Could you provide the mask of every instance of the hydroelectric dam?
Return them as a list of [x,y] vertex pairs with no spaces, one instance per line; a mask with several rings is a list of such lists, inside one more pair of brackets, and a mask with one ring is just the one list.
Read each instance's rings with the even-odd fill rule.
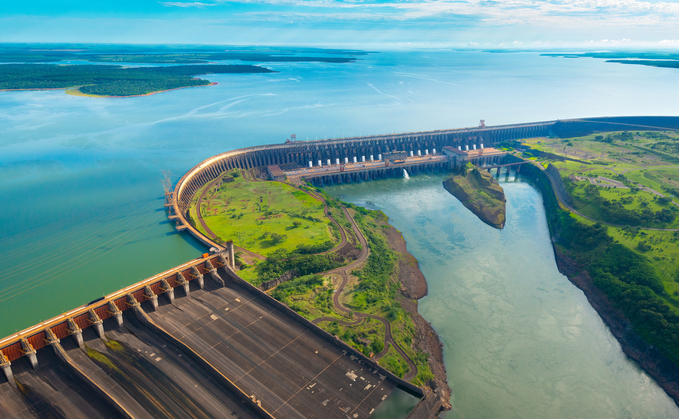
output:
[[499,160],[505,157],[492,147],[503,141],[553,135],[565,137],[612,130],[658,130],[679,128],[679,119],[668,117],[621,117],[581,119],[471,128],[317,141],[292,141],[282,144],[246,148],[215,155],[192,168],[166,194],[166,208],[177,229],[187,231],[211,249],[209,253],[0,340],[0,417],[5,418],[240,418],[368,418],[396,387],[422,399],[409,418],[436,417],[441,403],[431,392],[404,381],[239,277],[235,267],[234,242],[218,243],[200,233],[188,222],[187,211],[196,192],[208,183],[220,180],[225,172],[235,168],[268,170],[271,177],[281,176],[317,184],[362,181],[401,174],[405,167],[411,173],[445,170],[467,158],[488,165],[519,164]]

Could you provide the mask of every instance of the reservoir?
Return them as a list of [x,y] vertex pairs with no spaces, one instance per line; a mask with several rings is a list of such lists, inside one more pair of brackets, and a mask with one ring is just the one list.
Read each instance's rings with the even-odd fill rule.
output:
[[445,418],[666,418],[679,416],[677,406],[650,378],[625,356],[619,345],[581,291],[557,270],[540,193],[529,184],[510,177],[508,182],[500,181],[507,198],[507,222],[504,230],[497,230],[483,223],[442,187],[443,176],[420,175],[405,179],[394,179],[330,187],[328,192],[342,200],[385,212],[394,226],[402,232],[409,250],[418,260],[428,283],[429,295],[420,301],[419,312],[434,326],[444,345],[444,357],[451,389],[453,409]]
[[[294,132],[299,140],[475,126],[484,118],[488,125],[604,115],[679,115],[677,70],[613,64],[593,59],[556,59],[533,53],[496,54],[477,51],[430,50],[426,51],[389,51],[363,56],[354,64],[302,63],[262,64],[278,73],[206,76],[218,86],[185,89],[138,98],[110,99],[67,96],[61,91],[0,92],[0,333],[3,337],[194,258],[205,250],[187,234],[175,232],[163,210],[162,170],[172,170],[174,181],[199,162],[221,152],[252,145],[281,143]],[[542,417],[590,417],[631,418],[679,417],[679,410],[658,386],[628,360],[580,291],[556,270],[540,195],[526,182],[503,183],[507,197],[507,225],[501,232],[484,225],[441,187],[442,176],[423,176],[334,187],[331,192],[347,201],[383,210],[402,233],[429,283],[429,295],[420,302],[420,311],[441,336],[453,396],[451,418]],[[408,406],[407,397],[396,404]]]

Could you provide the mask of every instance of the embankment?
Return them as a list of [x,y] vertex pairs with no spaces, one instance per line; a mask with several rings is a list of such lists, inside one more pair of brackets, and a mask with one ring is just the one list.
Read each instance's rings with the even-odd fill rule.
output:
[[592,307],[596,310],[613,335],[619,342],[624,353],[637,364],[662,387],[665,392],[679,405],[679,367],[671,361],[657,349],[642,339],[633,329],[632,324],[622,311],[618,309],[603,291],[595,285],[592,278],[585,268],[569,257],[559,245],[559,240],[561,236],[566,234],[560,222],[564,212],[560,207],[551,183],[546,173],[534,165],[525,165],[522,169],[522,175],[532,179],[535,185],[541,192],[544,204],[557,264],[559,271],[584,293]]
[[452,407],[450,404],[451,390],[447,382],[447,374],[443,357],[443,346],[438,335],[431,325],[418,312],[418,300],[427,295],[428,289],[425,277],[420,270],[417,259],[407,251],[405,241],[401,233],[390,224],[386,232],[389,245],[398,256],[398,279],[401,283],[400,298],[402,307],[410,314],[417,331],[414,343],[415,348],[429,355],[429,366],[435,378],[432,382],[425,383],[439,395],[444,410],[448,410]]

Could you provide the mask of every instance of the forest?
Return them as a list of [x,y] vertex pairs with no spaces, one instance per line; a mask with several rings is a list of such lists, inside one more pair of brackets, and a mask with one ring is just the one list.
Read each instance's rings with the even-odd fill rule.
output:
[[0,90],[21,89],[45,89],[78,87],[81,93],[100,96],[135,96],[177,88],[208,85],[211,81],[194,78],[194,76],[208,74],[235,73],[271,73],[269,69],[251,65],[200,65],[126,68],[118,65],[64,65],[42,64],[0,64]]

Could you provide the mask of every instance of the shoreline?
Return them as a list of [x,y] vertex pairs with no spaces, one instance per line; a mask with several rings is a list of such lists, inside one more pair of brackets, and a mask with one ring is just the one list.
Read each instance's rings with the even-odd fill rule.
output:
[[553,244],[552,246],[555,256],[559,272],[566,276],[571,283],[583,292],[590,305],[597,313],[621,347],[623,353],[660,386],[671,399],[679,406],[679,368],[651,345],[647,343],[633,331],[631,324],[624,314],[614,307],[612,303],[603,292],[593,284],[590,275]]
[[120,96],[102,95],[96,95],[83,93],[79,91],[79,87],[72,88],[65,88],[65,93],[72,96],[84,97],[103,98],[124,98],[141,97],[150,96],[155,94],[177,90],[187,88],[201,87],[218,85],[220,83],[214,82],[205,85],[195,86],[186,86],[169,89],[158,91],[150,92],[145,94],[137,95]]
[[418,300],[429,294],[426,279],[420,270],[418,260],[406,249],[406,242],[401,233],[392,225],[387,222],[388,228],[386,232],[390,248],[399,255],[399,258],[395,275],[401,284],[400,294],[397,298],[405,311],[410,314],[417,330],[415,346],[429,355],[429,366],[435,378],[433,382],[424,383],[435,391],[441,400],[443,410],[449,410],[453,407],[450,403],[452,391],[447,381],[447,373],[443,356],[443,345],[437,333],[432,326],[418,311]]
[[63,90],[68,95],[80,97],[107,98],[121,98],[142,97],[175,90],[187,88],[201,87],[218,85],[218,82],[212,82],[208,84],[196,86],[186,86],[163,90],[151,92],[145,94],[137,95],[119,96],[86,94],[79,91],[80,86],[74,86],[58,88],[39,88],[17,89],[0,89],[0,92],[25,91],[44,91]]

